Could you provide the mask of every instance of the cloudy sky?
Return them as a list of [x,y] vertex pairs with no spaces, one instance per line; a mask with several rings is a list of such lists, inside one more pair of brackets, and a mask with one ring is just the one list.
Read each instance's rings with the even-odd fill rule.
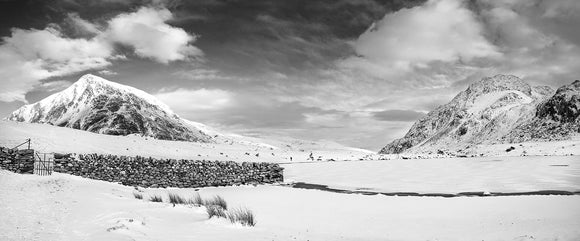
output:
[[333,140],[347,145],[375,150],[404,134],[414,121],[436,106],[445,103],[474,80],[500,73],[516,75],[535,85],[548,85],[555,88],[580,78],[580,1],[576,0],[299,0],[199,0],[195,1],[167,0],[0,0],[0,115],[5,116],[22,105],[35,102],[70,85],[83,74],[90,73],[144,90],[158,97],[183,117],[229,131],[249,135],[288,135],[296,138]]

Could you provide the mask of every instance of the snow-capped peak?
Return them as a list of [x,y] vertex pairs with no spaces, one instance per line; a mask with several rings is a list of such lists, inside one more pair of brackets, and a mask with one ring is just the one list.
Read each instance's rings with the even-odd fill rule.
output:
[[512,75],[507,75],[499,74],[492,77],[487,77],[483,78],[479,81],[477,81],[470,85],[467,91],[472,94],[474,98],[478,95],[485,94],[492,92],[513,90],[511,91],[520,91],[528,96],[531,95],[532,87],[521,79],[516,76]]
[[138,97],[143,99],[149,103],[156,105],[162,109],[170,115],[175,115],[175,113],[164,103],[159,100],[155,97],[143,91],[130,86],[124,85],[114,82],[105,79],[95,75],[91,74],[87,74],[82,76],[79,80],[72,85],[66,90],[64,92],[67,94],[74,94],[71,96],[77,96],[87,89],[92,88],[95,94],[100,94],[105,88],[113,89],[117,90],[121,92],[133,94]]
[[78,107],[88,102],[92,97],[109,92],[116,92],[123,95],[132,94],[140,98],[153,105],[155,105],[167,113],[166,115],[177,116],[168,106],[153,96],[141,90],[128,86],[113,82],[92,74],[84,75],[77,81],[64,90],[53,94],[38,102],[24,106],[18,110],[22,121],[30,122],[34,122],[34,113],[40,110],[41,114],[47,115],[46,111],[62,104],[69,103],[76,103]]
[[139,134],[165,140],[210,141],[210,137],[199,129],[186,123],[166,105],[148,93],[132,87],[116,83],[91,74],[83,76],[76,82],[63,91],[54,94],[36,103],[24,106],[11,114],[7,119],[22,122],[45,123],[105,134],[118,135]]

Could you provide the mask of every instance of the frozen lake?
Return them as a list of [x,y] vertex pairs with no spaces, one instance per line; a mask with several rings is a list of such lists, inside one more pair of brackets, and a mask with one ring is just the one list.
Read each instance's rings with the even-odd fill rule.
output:
[[301,182],[326,185],[333,188],[349,190],[368,190],[382,192],[454,193],[467,192],[526,192],[544,190],[557,190],[575,192],[580,191],[580,156],[529,156],[525,157],[493,157],[471,158],[421,159],[370,161],[355,161],[284,164],[285,182]]

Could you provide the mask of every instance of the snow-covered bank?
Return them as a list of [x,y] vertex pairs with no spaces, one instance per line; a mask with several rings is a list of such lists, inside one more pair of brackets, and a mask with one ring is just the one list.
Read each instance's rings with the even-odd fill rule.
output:
[[[474,146],[473,149],[467,151],[467,153],[474,154],[482,154],[485,156],[564,156],[569,155],[580,156],[580,135],[574,135],[576,136],[571,136],[569,140],[553,141],[547,142],[530,142],[514,143]],[[508,149],[513,149],[507,153]]]
[[[449,156],[451,155],[456,156],[568,156],[572,155],[576,156],[580,156],[580,135],[573,135],[568,140],[548,141],[525,142],[519,143],[487,144],[482,144],[470,146],[465,149],[459,149],[451,150],[443,148],[440,150]],[[398,155],[381,155],[387,157],[391,157],[403,156],[413,158],[436,158],[443,157],[428,147],[416,147]]]
[[[0,212],[4,216],[0,220],[0,240],[262,240],[579,240],[580,232],[577,228],[580,224],[580,196],[533,196],[478,198],[441,198],[393,197],[340,194],[275,186],[206,188],[199,191],[202,196],[207,197],[218,194],[224,197],[231,207],[244,206],[253,211],[257,220],[256,228],[247,228],[230,224],[226,220],[207,219],[203,208],[179,206],[174,207],[166,203],[154,203],[135,199],[131,187],[59,174],[48,177],[20,175],[0,170]],[[193,195],[193,189],[145,189],[145,196],[156,193],[166,196],[168,191],[185,195]]]
[[160,158],[217,160],[259,162],[289,162],[291,157],[293,161],[307,161],[311,153],[315,159],[325,160],[329,159],[342,160],[350,160],[368,157],[372,152],[360,149],[346,147],[330,142],[311,142],[288,138],[285,140],[263,139],[229,135],[216,138],[217,143],[203,143],[159,140],[138,136],[117,136],[98,134],[74,129],[43,124],[24,123],[9,121],[0,121],[0,146],[12,147],[18,145],[28,138],[32,138],[32,149],[42,152],[79,153],[92,153],[134,156],[140,156]]
[[301,182],[326,185],[337,188],[351,190],[371,190],[385,192],[454,193],[465,192],[522,192],[544,190],[580,191],[580,156],[530,156],[528,157],[497,157],[463,158],[419,159],[400,160],[335,162],[292,164],[283,165],[286,182]]

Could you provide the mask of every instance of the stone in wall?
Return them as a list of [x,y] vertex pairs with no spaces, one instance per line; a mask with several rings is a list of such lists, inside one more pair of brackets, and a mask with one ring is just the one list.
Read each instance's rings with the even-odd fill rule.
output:
[[34,169],[34,149],[13,150],[8,148],[0,147],[0,168],[8,170],[17,173],[23,173],[32,174]]

